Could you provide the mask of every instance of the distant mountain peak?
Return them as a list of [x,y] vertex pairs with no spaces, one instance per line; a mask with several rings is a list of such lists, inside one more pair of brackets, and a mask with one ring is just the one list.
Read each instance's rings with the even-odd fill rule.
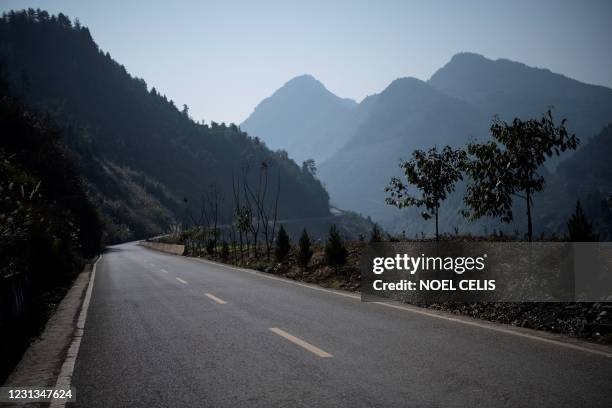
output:
[[384,89],[382,93],[399,90],[405,91],[408,90],[413,90],[425,88],[430,87],[427,83],[419,79],[412,77],[403,77],[394,80]]
[[313,76],[309,74],[303,74],[293,78],[286,82],[283,86],[276,90],[272,96],[266,99],[277,97],[278,98],[323,98],[329,101],[336,101],[333,103],[339,103],[346,106],[356,106],[357,102],[349,98],[343,98],[339,97],[326,88],[324,84]]
[[288,81],[276,91],[276,93],[283,92],[287,90],[294,92],[302,92],[306,91],[315,92],[329,92],[322,82],[317,79],[313,76],[309,74],[303,74],[293,78]]
[[439,82],[443,82],[447,81],[458,85],[463,84],[467,77],[471,77],[474,80],[490,80],[492,79],[504,81],[504,86],[508,86],[510,82],[515,80],[517,76],[528,76],[539,75],[546,80],[551,77],[562,78],[567,78],[560,74],[552,73],[549,69],[533,67],[527,65],[523,63],[504,58],[494,59],[490,59],[480,54],[469,52],[461,52],[454,55],[449,62],[439,69],[433,74],[428,82],[436,86]]
[[247,119],[241,124],[241,128],[253,136],[259,136],[271,149],[284,149],[290,152],[292,158],[299,162],[312,157],[319,162],[341,146],[342,141],[338,134],[345,118],[358,105],[354,100],[339,97],[327,89],[318,79],[306,73],[290,79],[270,96],[262,100]]
[[481,54],[476,53],[472,52],[460,52],[454,55],[453,55],[450,61],[451,62],[455,62],[476,61],[474,62],[491,61],[485,57]]
[[317,79],[313,76],[309,74],[303,74],[295,77],[287,81],[285,85],[292,84],[314,84],[323,86],[323,84]]

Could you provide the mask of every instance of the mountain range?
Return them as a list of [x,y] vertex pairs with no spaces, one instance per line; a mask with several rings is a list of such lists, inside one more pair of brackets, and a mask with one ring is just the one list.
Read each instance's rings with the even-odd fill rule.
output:
[[[319,176],[328,190],[333,204],[370,216],[391,231],[417,233],[431,231],[431,226],[420,219],[419,211],[408,209],[401,212],[386,205],[384,188],[388,185],[390,177],[402,175],[398,166],[399,159],[409,159],[414,149],[426,149],[434,145],[461,147],[471,140],[480,140],[489,137],[489,128],[495,114],[504,120],[536,118],[552,108],[556,121],[567,118],[569,129],[581,139],[583,146],[612,121],[612,89],[583,83],[553,72],[504,59],[491,60],[474,53],[461,53],[454,56],[427,81],[411,78],[396,79],[380,93],[369,96],[356,105],[346,107],[340,115],[335,115],[336,108],[318,114],[320,122],[309,124],[310,128],[332,129],[334,133],[325,135],[325,142],[295,130],[293,126],[281,127],[283,123],[300,123],[300,114],[271,108],[278,105],[305,106],[322,106],[321,95],[332,98],[313,77],[301,77],[301,90],[306,88],[306,79],[310,88],[316,88],[320,91],[298,93],[291,81],[265,100],[266,110],[258,108],[240,126],[249,133],[255,131],[264,142],[278,145],[282,139],[289,155],[293,157],[307,151],[318,162]],[[455,197],[450,197],[442,213],[444,229],[449,233],[456,228],[470,232],[482,231],[484,226],[497,224],[485,221],[470,225],[457,214],[461,206],[461,185]],[[544,171],[554,177],[560,160],[568,159],[572,154],[566,154],[559,160],[552,158]],[[547,231],[559,232],[565,225],[560,218],[547,224]],[[276,95],[291,95],[295,100],[277,100]],[[275,122],[273,130],[261,124]],[[546,208],[540,208],[540,215],[545,217]],[[291,92],[284,92],[287,87],[293,88]],[[267,134],[275,134],[269,141]],[[578,197],[572,197],[573,205]]]

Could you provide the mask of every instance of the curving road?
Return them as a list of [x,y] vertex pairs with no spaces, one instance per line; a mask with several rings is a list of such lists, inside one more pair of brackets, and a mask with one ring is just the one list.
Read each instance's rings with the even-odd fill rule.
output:
[[72,382],[79,407],[467,407],[612,407],[612,357],[544,341],[371,303],[361,303],[359,299],[198,260],[162,254],[133,244],[111,247],[98,264],[90,306]]

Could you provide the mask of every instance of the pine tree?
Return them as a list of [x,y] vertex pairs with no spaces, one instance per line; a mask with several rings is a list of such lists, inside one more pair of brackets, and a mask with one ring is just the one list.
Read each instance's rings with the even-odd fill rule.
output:
[[339,233],[337,229],[336,225],[332,225],[330,229],[329,234],[325,248],[325,254],[326,260],[328,265],[337,268],[345,264],[348,252],[343,243]]
[[571,216],[567,224],[570,242],[593,242],[598,241],[598,237],[595,233],[594,235],[592,226],[582,208],[580,201],[577,201],[575,212]]
[[374,223],[370,234],[370,243],[380,242],[383,240],[382,233],[382,232],[378,224]]
[[299,242],[299,246],[298,263],[303,267],[307,266],[314,252],[311,249],[311,240],[305,228],[300,237]]
[[277,261],[281,262],[285,260],[290,250],[290,239],[283,226],[281,225],[276,239],[275,256]]

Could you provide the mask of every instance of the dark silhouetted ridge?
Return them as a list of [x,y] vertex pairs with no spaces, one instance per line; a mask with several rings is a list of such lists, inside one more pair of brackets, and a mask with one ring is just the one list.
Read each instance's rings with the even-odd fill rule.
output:
[[[65,15],[52,16],[43,11],[30,10],[26,12],[10,12],[0,20],[0,58],[7,68],[11,87],[27,104],[52,115],[64,130],[62,140],[74,154],[91,196],[101,210],[111,242],[159,234],[172,224],[189,221],[189,212],[198,214],[202,193],[213,184],[217,185],[223,197],[222,221],[230,218],[232,205],[232,174],[239,175],[246,167],[250,179],[255,185],[262,163],[267,163],[270,180],[281,180],[280,217],[285,219],[329,216],[328,196],[320,182],[281,152],[273,152],[233,124],[213,123],[205,125],[194,122],[169,99],[157,90],[148,88],[144,80],[130,75],[125,68],[97,46],[86,27],[72,23]],[[316,81],[310,81],[312,88],[317,86]],[[304,77],[297,82],[308,81]]]

